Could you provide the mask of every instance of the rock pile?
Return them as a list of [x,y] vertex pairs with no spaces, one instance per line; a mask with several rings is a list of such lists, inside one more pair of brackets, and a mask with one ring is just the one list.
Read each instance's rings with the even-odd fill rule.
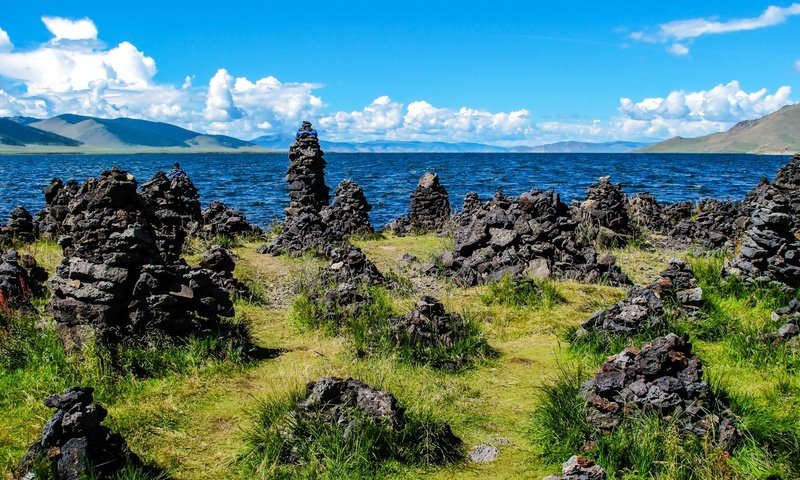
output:
[[179,175],[171,179],[163,172],[158,172],[150,181],[142,185],[140,191],[143,198],[150,206],[156,237],[156,244],[159,250],[174,258],[180,257],[182,247],[187,236],[190,231],[196,231],[203,219],[201,211],[198,191],[187,175]]
[[330,325],[337,329],[344,327],[348,319],[357,317],[367,308],[374,304],[374,300],[370,294],[354,283],[340,283],[328,289],[313,291],[308,295],[309,301],[316,306],[315,315],[323,324]]
[[631,223],[640,228],[646,228],[652,232],[661,233],[666,233],[668,227],[665,219],[663,209],[654,196],[647,192],[636,194],[628,198],[627,208]]
[[213,245],[205,252],[199,265],[203,268],[214,272],[214,276],[225,288],[230,294],[243,298],[249,298],[252,296],[248,287],[236,279],[233,274],[236,265],[233,253],[228,249],[220,245]]
[[601,332],[608,335],[616,335],[628,337],[640,332],[655,328],[664,324],[665,320],[663,304],[661,300],[650,288],[634,287],[628,293],[627,298],[607,309],[596,313],[582,324],[578,334],[582,335],[587,331]]
[[451,219],[451,223],[455,229],[468,226],[474,216],[481,207],[482,203],[477,193],[473,192],[468,192],[465,196],[462,206],[462,209],[453,215]]
[[427,172],[419,180],[418,185],[412,193],[410,207],[408,215],[396,219],[385,226],[384,230],[400,235],[404,235],[414,232],[438,232],[449,222],[451,212],[448,192],[441,184],[437,173]]
[[32,309],[31,298],[42,297],[44,293],[44,283],[47,279],[47,274],[44,269],[38,266],[36,260],[29,255],[19,256],[15,250],[4,252],[0,251],[1,260],[0,267],[0,310],[10,311]]
[[734,423],[734,416],[721,401],[714,398],[707,383],[702,380],[702,364],[699,358],[691,353],[691,345],[686,338],[671,333],[663,337],[659,337],[639,349],[631,347],[612,357],[602,365],[594,378],[587,381],[581,388],[587,402],[587,420],[592,427],[601,431],[609,431],[620,425],[627,414],[634,410],[651,410],[663,416],[677,420],[684,430],[702,437],[710,433],[720,445],[730,448],[735,444],[739,435]]
[[776,332],[763,335],[761,339],[763,341],[779,342],[794,341],[793,339],[800,339],[800,301],[794,298],[787,306],[777,310],[772,313],[771,317],[773,321],[780,326]]
[[326,165],[317,135],[310,122],[304,121],[297,133],[296,138],[289,150],[290,165],[285,178],[289,185],[290,205],[285,211],[287,218],[298,215],[302,212],[319,212],[329,204],[329,189],[325,183],[325,177],[324,170]]
[[606,474],[604,470],[589,459],[579,455],[575,455],[562,465],[562,476],[548,476],[543,480],[606,480]]
[[800,244],[792,231],[792,214],[788,200],[778,189],[769,188],[764,194],[751,217],[750,226],[745,233],[739,254],[726,264],[725,274],[741,277],[748,283],[777,283],[793,289],[800,286]]
[[593,240],[607,238],[610,243],[626,243],[622,239],[631,232],[627,206],[627,200],[620,184],[615,185],[611,183],[610,177],[606,176],[600,178],[596,184],[590,186],[586,192],[587,198],[579,206],[577,214],[581,224],[580,228]]
[[0,226],[0,245],[10,246],[15,242],[30,243],[35,241],[39,237],[38,227],[30,213],[23,206],[18,206],[10,212],[8,224]]
[[116,478],[128,465],[141,466],[141,461],[129,449],[123,438],[118,433],[113,433],[102,424],[108,413],[102,406],[93,403],[93,389],[86,387],[72,387],[67,389],[63,395],[57,395],[46,398],[44,403],[47,407],[56,409],[55,415],[45,424],[41,438],[30,447],[19,466],[19,478],[36,478],[35,470],[43,461],[58,480],[77,480],[87,478],[109,479]]
[[731,247],[735,235],[737,219],[739,215],[740,203],[731,201],[720,201],[712,199],[705,199],[698,202],[695,208],[696,215],[695,219],[685,219],[679,222],[671,232],[670,236],[685,243],[697,242],[709,248]]
[[331,205],[323,209],[320,213],[321,217],[327,228],[346,237],[356,234],[367,234],[375,232],[368,217],[372,207],[368,202],[361,187],[351,180],[345,179],[337,186],[334,199]]
[[229,238],[246,235],[260,234],[261,230],[256,226],[249,223],[244,215],[239,211],[231,208],[219,201],[214,201],[205,208],[202,212],[202,225],[197,233],[200,237],[209,240],[219,236]]
[[792,159],[777,172],[773,186],[781,191],[787,199],[792,216],[792,222],[791,231],[794,233],[800,231],[800,154],[795,154]]
[[457,230],[455,234],[455,251],[444,254],[439,259],[445,274],[451,275],[459,285],[470,286],[498,279],[505,275],[513,276],[525,273],[540,277],[569,278],[592,282],[605,280],[614,285],[626,284],[630,281],[618,268],[613,257],[607,256],[599,258],[593,247],[580,247],[576,240],[577,221],[572,218],[569,208],[554,191],[534,190],[515,198],[499,195],[476,211],[468,225]]
[[79,189],[79,185],[76,181],[72,180],[64,184],[62,180],[55,178],[51,182],[43,191],[46,205],[44,209],[37,213],[37,218],[38,230],[42,236],[53,239],[57,239],[63,233],[62,224],[69,211],[69,203]]
[[696,278],[690,266],[685,262],[675,259],[670,261],[668,268],[661,272],[659,278],[652,283],[649,288],[653,290],[658,297],[680,307],[686,313],[692,314],[697,312],[703,305],[703,291],[699,286]]
[[321,274],[323,281],[334,281],[337,283],[350,283],[366,285],[388,285],[390,282],[357,246],[348,245],[331,251],[331,264],[323,270]]

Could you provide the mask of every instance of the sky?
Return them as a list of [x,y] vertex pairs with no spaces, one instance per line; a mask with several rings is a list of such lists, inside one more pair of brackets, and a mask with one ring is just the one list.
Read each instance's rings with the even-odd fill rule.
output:
[[112,118],[121,116],[168,122],[203,132],[225,134],[245,139],[293,132],[302,120],[311,120],[325,139],[343,141],[396,140],[475,142],[507,146],[536,145],[561,141],[654,141],[679,136],[690,137],[726,130],[739,121],[763,116],[800,99],[800,3],[690,1],[654,2],[415,1],[233,2],[141,0],[130,2],[84,0],[77,2],[41,0],[14,3],[0,8],[0,116],[28,116],[43,118],[68,112]]

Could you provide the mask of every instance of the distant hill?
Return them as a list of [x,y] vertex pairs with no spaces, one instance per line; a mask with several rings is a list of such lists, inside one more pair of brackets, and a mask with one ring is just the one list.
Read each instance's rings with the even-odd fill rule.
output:
[[0,144],[20,147],[28,145],[46,145],[51,146],[74,147],[80,146],[81,142],[32,127],[18,121],[19,116],[13,119],[9,118],[0,118]]
[[571,141],[567,141],[533,147],[523,151],[534,153],[628,153],[641,148],[648,146],[648,143],[619,141],[599,143],[594,143]]
[[687,138],[677,137],[637,150],[641,152],[658,153],[789,153],[800,152],[800,104],[784,107],[773,113],[758,119],[740,122],[727,131],[695,138]]
[[252,146],[252,143],[221,135],[205,135],[166,123],[126,118],[106,119],[66,114],[48,119],[32,122],[28,126],[78,141],[87,146],[105,148],[148,147],[173,147],[186,148],[195,146],[219,148],[236,148]]

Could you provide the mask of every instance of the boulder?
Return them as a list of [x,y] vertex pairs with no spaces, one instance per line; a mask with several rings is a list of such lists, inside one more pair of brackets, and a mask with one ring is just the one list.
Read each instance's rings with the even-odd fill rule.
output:
[[62,224],[67,215],[69,208],[69,204],[71,200],[77,192],[80,186],[75,180],[71,180],[65,184],[61,179],[54,178],[49,185],[44,188],[45,209],[37,213],[36,221],[40,235],[47,238],[54,239],[58,239],[63,233]]
[[562,476],[551,476],[545,477],[545,480],[606,480],[606,472],[592,461],[580,455],[575,455],[562,465]]
[[39,236],[38,226],[34,221],[32,215],[22,206],[18,206],[10,212],[9,220],[6,225],[0,226],[0,246],[12,246],[15,242],[26,243],[33,243]]
[[600,178],[597,183],[590,186],[586,192],[586,198],[577,208],[576,216],[580,222],[580,227],[592,240],[599,239],[605,229],[614,237],[608,241],[614,243],[626,244],[625,237],[630,235],[631,229],[627,206],[627,200],[620,184],[611,184],[610,177],[606,176]]
[[0,310],[10,311],[21,310],[32,310],[31,300],[36,297],[42,297],[44,293],[44,283],[47,279],[47,273],[39,266],[34,258],[28,255],[20,257],[16,251],[11,250],[4,252],[0,250]]

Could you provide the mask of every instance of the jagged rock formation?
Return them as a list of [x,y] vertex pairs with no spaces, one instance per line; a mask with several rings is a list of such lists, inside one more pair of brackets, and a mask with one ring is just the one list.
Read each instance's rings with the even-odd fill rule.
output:
[[347,237],[355,234],[367,234],[375,232],[368,217],[372,207],[368,202],[361,187],[351,180],[345,179],[337,186],[334,199],[331,205],[325,208],[319,213],[327,229]]
[[249,223],[244,215],[240,211],[232,209],[220,201],[214,201],[205,208],[202,212],[202,226],[197,234],[201,237],[209,240],[219,236],[230,238],[246,235],[256,235],[261,233],[261,230],[256,226]]
[[250,298],[252,295],[248,287],[236,279],[233,274],[236,265],[233,253],[228,249],[220,245],[213,245],[205,252],[199,265],[203,268],[214,272],[214,278],[223,285],[230,294],[243,298]]
[[582,386],[582,391],[587,401],[587,420],[591,426],[601,431],[609,431],[620,425],[628,413],[635,409],[650,410],[679,422],[683,429],[702,437],[710,433],[724,448],[731,448],[739,437],[733,415],[721,401],[714,398],[707,383],[702,380],[702,363],[698,357],[693,355],[691,345],[686,338],[671,333],[663,337],[659,337],[639,349],[631,347],[612,357],[601,366],[596,375]]
[[606,472],[592,461],[580,455],[575,455],[562,465],[562,476],[548,476],[543,480],[606,480]]
[[593,242],[598,241],[602,244],[622,244],[626,243],[625,237],[631,233],[627,207],[627,200],[620,184],[615,185],[611,183],[610,177],[606,176],[600,178],[596,184],[590,186],[586,192],[587,198],[578,207],[576,214],[580,222],[579,228],[587,238]]
[[90,327],[101,344],[114,344],[128,338],[160,333],[172,336],[186,334],[195,330],[197,317],[215,321],[221,316],[232,316],[233,307],[226,290],[214,279],[210,270],[190,268],[183,260],[172,260],[159,249],[150,206],[136,191],[137,183],[131,175],[116,168],[86,181],[75,195],[63,224],[64,234],[59,241],[65,256],[51,281],[53,294],[49,306],[65,340],[81,346],[86,336],[86,327]]
[[499,194],[476,211],[468,225],[457,230],[455,234],[455,251],[446,253],[439,258],[445,274],[453,277],[459,285],[470,286],[498,279],[505,275],[515,275],[529,273],[539,277],[570,278],[590,282],[604,280],[616,285],[629,283],[628,279],[615,265],[615,259],[609,256],[598,258],[596,251],[591,247],[580,247],[576,240],[577,221],[572,218],[569,208],[554,191],[533,190],[516,197],[506,197]]
[[309,301],[316,306],[315,315],[323,324],[331,325],[337,330],[345,326],[348,319],[357,317],[367,308],[374,304],[374,298],[356,283],[339,283],[330,288],[312,291],[308,296]]
[[13,250],[5,252],[0,251],[1,260],[0,267],[0,310],[12,311],[17,310],[27,310],[32,308],[31,299],[37,297],[41,297],[45,294],[43,284],[47,279],[47,273],[39,266],[34,258],[29,255],[19,256],[17,252]]
[[747,283],[777,283],[793,289],[800,286],[800,244],[792,231],[792,214],[788,200],[777,188],[768,188],[761,198],[751,217],[750,226],[745,233],[739,253],[725,265],[725,274],[742,277]]
[[454,230],[459,228],[468,226],[475,214],[481,208],[482,203],[477,193],[473,192],[468,192],[465,196],[461,210],[454,214],[451,219],[451,225]]
[[57,480],[77,480],[87,478],[96,478],[100,480],[116,478],[128,465],[141,466],[141,462],[137,456],[131,452],[123,438],[118,434],[112,432],[102,424],[108,413],[102,406],[93,403],[93,389],[86,387],[71,387],[66,390],[64,394],[52,396],[45,399],[44,403],[47,407],[56,409],[55,415],[45,424],[41,438],[31,445],[19,466],[19,479],[37,478],[34,472],[42,462]]
[[18,206],[11,211],[7,224],[0,226],[0,246],[10,246],[15,242],[30,243],[35,241],[39,235],[38,228],[31,214],[23,206]]
[[426,172],[420,179],[417,186],[411,195],[411,201],[408,215],[397,218],[385,226],[383,230],[392,232],[399,235],[403,235],[415,232],[423,233],[428,232],[437,232],[446,226],[450,218],[450,205],[448,192],[441,184],[437,173]]
[[646,192],[636,194],[628,198],[627,208],[631,223],[640,228],[646,228],[652,232],[661,233],[665,233],[668,227],[664,217],[663,208],[652,194]]
[[777,172],[775,179],[772,185],[781,191],[787,199],[792,218],[791,230],[793,233],[800,232],[800,154],[795,154],[792,159]]
[[57,239],[63,233],[62,224],[69,210],[69,203],[79,189],[79,185],[75,180],[71,180],[65,184],[59,178],[54,178],[49,185],[45,187],[43,191],[46,205],[44,209],[37,213],[36,220],[40,234],[44,237],[53,239]]
[[180,257],[182,247],[186,238],[190,231],[195,231],[203,220],[201,211],[198,191],[187,175],[179,175],[171,179],[163,172],[158,172],[150,181],[142,185],[140,191],[141,195],[150,207],[155,231],[157,248],[162,252],[175,258]]

